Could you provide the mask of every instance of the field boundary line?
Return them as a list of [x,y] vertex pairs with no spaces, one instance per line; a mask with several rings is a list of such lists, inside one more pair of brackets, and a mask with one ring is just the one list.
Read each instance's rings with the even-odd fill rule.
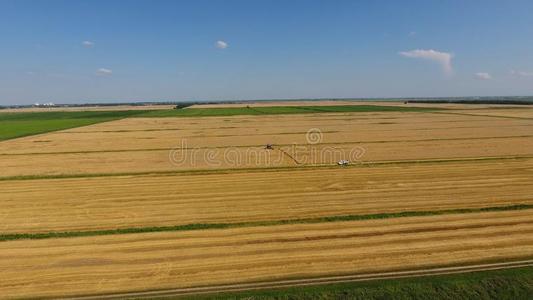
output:
[[[220,169],[195,169],[154,171],[132,172],[102,173],[54,174],[56,175],[20,175],[0,177],[0,181],[27,180],[42,180],[65,179],[83,178],[106,177],[137,176],[157,176],[204,175],[219,174],[265,172],[292,171],[299,171],[323,169],[338,169],[339,165],[327,164],[315,165],[302,165],[274,167],[251,167]],[[467,158],[469,157],[455,158],[433,159],[411,160],[377,161],[359,162],[342,167],[345,169],[351,168],[372,167],[399,165],[434,164],[451,163],[482,162],[490,161],[509,160],[526,160],[533,159],[533,155],[525,155],[521,156],[511,156],[477,157]]]
[[73,231],[33,233],[14,233],[0,234],[0,242],[4,242],[20,240],[36,240],[58,238],[69,238],[95,236],[115,235],[149,233],[160,232],[173,232],[218,229],[225,229],[251,227],[276,226],[302,224],[314,224],[340,222],[389,219],[411,217],[417,217],[481,213],[509,211],[528,210],[533,209],[533,204],[517,204],[513,205],[473,208],[463,208],[442,210],[424,211],[409,211],[371,214],[355,215],[341,215],[310,218],[290,219],[263,221],[254,221],[230,223],[197,223],[169,226],[133,227],[102,230]]
[[[492,115],[465,113],[452,112],[440,111],[432,111],[427,113],[431,113],[443,114],[456,115],[468,116],[479,117],[486,117],[501,118],[510,119],[529,120],[533,120],[533,118],[523,117],[510,116],[496,115]],[[521,108],[524,109],[528,109],[526,108]],[[464,110],[467,111],[469,110]]]

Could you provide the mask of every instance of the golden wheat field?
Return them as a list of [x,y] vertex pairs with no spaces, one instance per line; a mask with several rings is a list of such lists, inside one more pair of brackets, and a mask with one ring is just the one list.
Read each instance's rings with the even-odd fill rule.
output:
[[[444,110],[421,112],[355,112],[278,115],[195,117],[134,117],[0,142],[0,298],[36,298],[153,290],[316,277],[343,274],[360,274],[530,259],[533,255],[533,109],[491,105],[427,104]],[[342,159],[351,160],[348,166],[336,165]],[[347,216],[368,216],[358,220],[341,218]],[[400,106],[396,101],[379,105]],[[235,225],[217,228],[216,224]],[[136,230],[153,228],[153,232]]]
[[[352,167],[344,169],[280,170],[265,172],[231,172],[226,174],[137,176],[8,181],[0,181],[0,186],[4,200],[2,204],[2,231],[6,233],[84,230],[207,223],[278,220],[353,214],[370,214],[384,212],[423,211],[444,209],[490,207],[517,204],[533,204],[530,184],[533,180],[533,159],[503,161],[494,161],[466,162],[408,165],[380,165],[369,167]],[[36,198],[47,199],[36,202]]]
[[349,273],[366,273],[384,270],[401,270],[407,268],[423,268],[441,265],[466,264],[505,259],[517,259],[530,256],[533,252],[533,222],[529,211],[410,218],[319,224],[292,225],[169,233],[136,234],[115,236],[74,238],[36,241],[17,241],[0,243],[0,261],[3,267],[0,288],[3,297],[26,297],[109,293],[129,290],[133,286],[138,290],[146,290],[251,281],[258,281]]
[[[517,119],[488,116],[464,115],[454,109],[453,113],[390,112],[295,115],[217,117],[191,118],[131,118],[3,142],[0,151],[0,168],[3,176],[102,173],[122,173],[214,169],[270,167],[331,164],[343,158],[369,162],[384,161],[515,156],[533,156],[533,119]],[[318,134],[310,137],[318,139],[316,144],[307,143],[309,130],[318,130]],[[273,144],[278,147],[273,152],[263,149],[265,144]],[[497,113],[511,113],[504,109],[497,109]],[[57,160],[70,162],[58,165]]]

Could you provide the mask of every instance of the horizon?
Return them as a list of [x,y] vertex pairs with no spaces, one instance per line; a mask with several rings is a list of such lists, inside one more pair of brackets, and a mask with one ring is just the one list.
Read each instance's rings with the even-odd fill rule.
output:
[[0,49],[0,106],[29,105],[39,102],[78,104],[128,102],[176,101],[183,102],[246,101],[306,99],[375,99],[483,97],[527,97],[533,93],[533,22],[529,16],[533,3],[526,1],[503,3],[496,1],[465,1],[441,2],[412,1],[408,3],[363,1],[359,2],[341,1],[330,3],[325,1],[259,2],[235,1],[215,2],[132,1],[125,5],[120,1],[58,1],[50,2],[28,1],[0,1],[0,31],[4,45]]
[[67,102],[57,103],[44,101],[27,104],[22,104],[0,105],[0,108],[31,107],[42,107],[42,108],[67,106],[102,106],[125,105],[171,105],[184,103],[197,104],[217,104],[240,103],[248,102],[252,103],[259,102],[287,102],[310,101],[314,102],[327,101],[338,101],[385,102],[399,102],[408,100],[447,101],[453,102],[470,101],[485,101],[516,102],[533,103],[533,96],[526,95],[524,96],[468,96],[446,97],[395,97],[387,98],[383,97],[371,98],[286,98],[264,99],[228,99],[206,100],[202,99],[196,100],[144,100],[134,101],[120,100],[112,101],[98,100],[74,103],[75,102]]

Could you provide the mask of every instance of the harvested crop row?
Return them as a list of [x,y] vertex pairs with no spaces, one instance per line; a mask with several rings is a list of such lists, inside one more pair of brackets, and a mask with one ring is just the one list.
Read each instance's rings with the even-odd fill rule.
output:
[[[1,177],[32,175],[92,174],[107,173],[128,173],[189,170],[282,167],[304,165],[336,164],[340,159],[347,159],[354,163],[358,161],[369,162],[409,160],[430,160],[463,158],[533,156],[533,137],[513,137],[511,138],[502,138],[462,140],[447,140],[379,143],[361,143],[332,145],[326,144],[285,146],[281,147],[289,156],[276,149],[272,151],[259,147],[231,147],[211,149],[182,149],[179,144],[173,149],[137,151],[129,152],[100,152],[32,155],[0,156]],[[68,164],[56,163],[59,161],[69,162]]]
[[370,167],[353,167],[338,169],[283,170],[266,172],[231,172],[227,174],[144,176],[103,177],[42,180],[0,181],[1,233],[22,233],[87,230],[156,226],[166,226],[199,223],[225,223],[303,218],[355,214],[370,214],[387,212],[420,211],[501,206],[519,204],[533,204],[531,182],[533,178],[533,159],[522,160],[467,162],[409,165],[385,165]]
[[140,290],[146,290],[204,285],[280,279],[289,277],[297,278],[345,273],[367,273],[380,271],[410,269],[453,264],[469,264],[482,261],[529,258],[533,250],[533,224],[531,211],[505,212],[332,223],[276,226],[188,232],[139,234],[35,241],[19,241],[0,243],[0,263],[3,267],[0,289],[4,297],[28,297],[116,292],[130,290],[133,285]]
[[143,233],[168,232],[189,231],[215,229],[225,229],[247,227],[254,227],[296,224],[311,224],[337,222],[359,221],[379,219],[387,219],[444,215],[481,213],[509,211],[529,210],[533,210],[533,204],[517,204],[513,205],[476,208],[465,208],[425,211],[411,211],[387,213],[366,214],[317,217],[293,219],[261,221],[252,221],[233,223],[201,223],[167,226],[137,227],[122,228],[82,231],[59,231],[35,233],[22,233],[0,234],[0,242],[19,240],[36,240],[60,238],[67,238],[97,236]]
[[356,143],[369,142],[405,141],[502,137],[533,136],[532,120],[497,119],[482,117],[423,113],[407,114],[382,114],[376,116],[338,115],[317,115],[313,118],[291,118],[287,116],[267,117],[260,116],[252,117],[234,117],[226,119],[194,118],[131,118],[118,121],[2,143],[0,149],[0,154],[4,154],[99,151],[164,148],[180,147],[185,140],[188,147],[219,147],[263,145],[267,143],[280,144],[307,144],[306,134],[309,129],[315,128],[321,131],[323,135],[321,142],[331,144],[352,142]]
[[[504,156],[533,156],[533,121],[517,119],[502,119],[480,116],[471,116],[437,113],[405,113],[389,112],[383,113],[322,114],[289,116],[285,115],[276,116],[192,118],[130,118],[102,124],[0,143],[0,177],[35,175],[81,174],[90,173],[123,173],[202,169],[216,169],[291,166],[298,164],[333,164],[342,159],[354,160],[352,150],[356,150],[356,158],[365,161],[379,161]],[[308,144],[307,130],[314,127],[321,131],[317,144]],[[297,161],[290,159],[278,151],[267,151],[262,148],[267,144],[279,145]],[[68,161],[68,164],[58,164],[57,161]],[[183,147],[195,149],[182,151]]]
[[[294,128],[285,129],[267,128],[263,130],[241,128],[235,129],[187,130],[107,132],[93,133],[75,133],[65,132],[44,136],[34,137],[30,140],[6,144],[1,149],[0,155],[19,154],[61,153],[66,152],[125,151],[134,150],[174,148],[183,146],[195,148],[202,147],[219,148],[264,146],[265,142],[278,145],[307,144],[306,134],[310,128],[317,128],[308,126],[304,128]],[[533,131],[529,125],[496,124],[489,126],[474,126],[467,128],[454,128],[450,125],[440,128],[419,128],[407,129],[399,131],[392,125],[367,126],[372,128],[352,128],[346,125],[342,129],[329,125],[320,127],[322,138],[321,142],[330,145],[350,143],[377,143],[431,141],[497,139],[519,137],[533,137]]]

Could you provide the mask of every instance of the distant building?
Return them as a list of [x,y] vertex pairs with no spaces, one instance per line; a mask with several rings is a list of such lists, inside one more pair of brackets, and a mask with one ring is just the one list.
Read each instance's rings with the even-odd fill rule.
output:
[[37,102],[38,103],[36,103],[32,106],[37,107],[53,107],[56,105],[52,102],[49,102],[41,104]]

